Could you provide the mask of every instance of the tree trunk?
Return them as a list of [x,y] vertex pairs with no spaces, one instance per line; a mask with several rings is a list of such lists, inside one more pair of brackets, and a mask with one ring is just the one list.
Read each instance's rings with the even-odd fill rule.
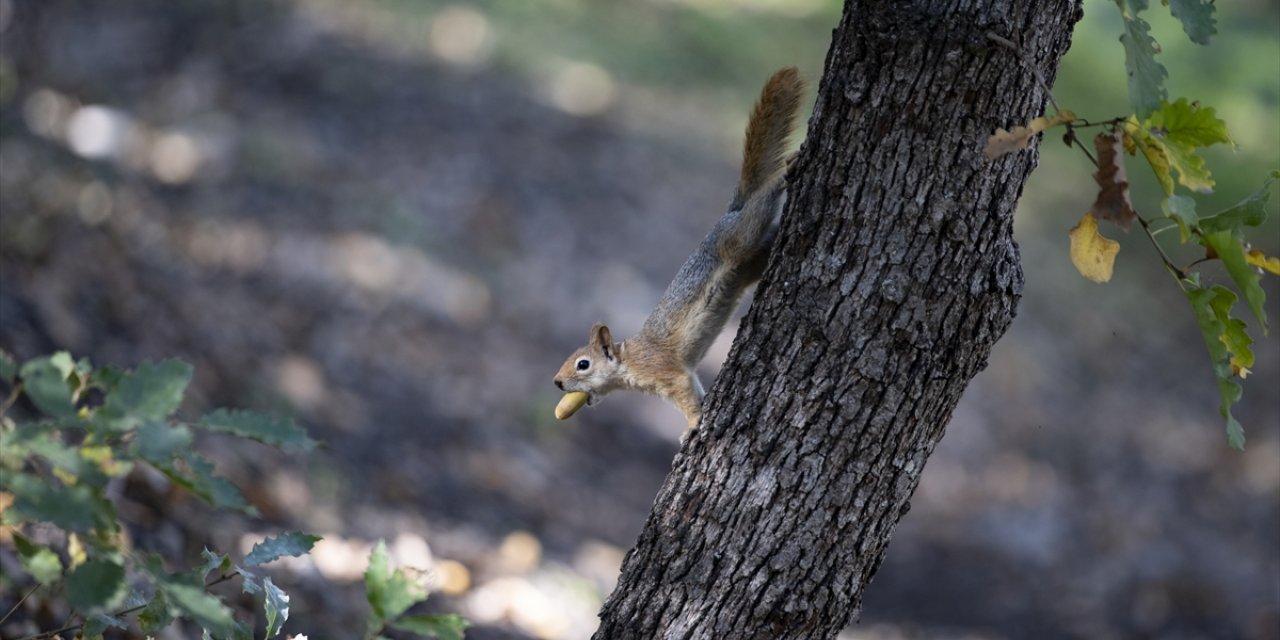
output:
[[793,168],[790,195],[778,246],[725,366],[706,401],[703,425],[678,455],[634,549],[627,554],[617,588],[603,607],[596,639],[830,638],[858,615],[862,594],[883,558],[888,541],[963,391],[1013,318],[1023,282],[1012,226],[1013,207],[1037,157],[1034,149],[989,162],[983,155],[984,139],[997,128],[1026,123],[1045,108],[1046,90],[1011,49],[994,43],[989,33],[1015,42],[1049,83],[1082,11],[1078,0],[1059,0],[1049,5],[1011,0],[896,1],[848,0],[829,53],[806,141]]

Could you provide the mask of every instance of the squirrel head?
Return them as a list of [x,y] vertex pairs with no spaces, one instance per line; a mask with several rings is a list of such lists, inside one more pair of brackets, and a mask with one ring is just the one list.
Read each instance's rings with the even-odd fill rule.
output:
[[614,343],[609,328],[601,323],[596,323],[591,329],[588,345],[578,349],[566,360],[555,377],[554,384],[564,392],[585,392],[588,396],[587,405],[594,405],[607,393],[623,386],[625,369],[618,345]]

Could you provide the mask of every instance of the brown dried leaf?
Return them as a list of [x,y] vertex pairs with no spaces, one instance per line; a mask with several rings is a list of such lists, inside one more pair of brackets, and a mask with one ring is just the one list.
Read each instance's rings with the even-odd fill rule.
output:
[[1094,139],[1099,168],[1094,177],[1099,186],[1099,191],[1091,210],[1097,218],[1109,220],[1127,231],[1137,215],[1131,203],[1127,178],[1123,161],[1123,139],[1120,132],[1114,131],[1110,133],[1100,133]]

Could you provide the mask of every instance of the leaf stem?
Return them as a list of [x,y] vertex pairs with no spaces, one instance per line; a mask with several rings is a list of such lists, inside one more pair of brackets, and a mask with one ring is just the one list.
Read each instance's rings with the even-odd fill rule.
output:
[[1099,164],[1096,158],[1078,138],[1074,134],[1074,125],[1068,125],[1068,129],[1071,134],[1070,139],[1071,143],[1080,149],[1080,150],[1090,161],[1096,168],[1100,168]]
[[1188,265],[1184,268],[1188,270],[1197,265],[1213,260],[1214,258],[1206,257],[1202,257],[1188,264]]
[[1147,236],[1158,253],[1165,266],[1179,281],[1187,277],[1185,269],[1181,268],[1174,264],[1162,247],[1151,230],[1149,222],[1135,211],[1135,216],[1138,220]]

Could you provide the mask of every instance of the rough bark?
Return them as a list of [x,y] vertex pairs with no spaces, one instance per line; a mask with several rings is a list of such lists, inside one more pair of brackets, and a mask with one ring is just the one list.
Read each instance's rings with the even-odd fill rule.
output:
[[597,639],[829,638],[858,616],[861,599],[961,394],[1013,317],[1023,280],[1011,224],[1015,202],[1036,160],[1035,149],[988,162],[981,151],[986,137],[996,128],[1027,122],[1044,110],[1046,92],[1011,49],[994,44],[988,33],[1018,42],[1028,61],[1050,82],[1082,11],[1078,0],[1032,3],[1004,0],[890,2],[849,0],[830,49],[805,144],[792,171],[792,187],[778,246],[722,372],[706,401],[703,425],[678,455],[635,547],[626,557],[617,588],[602,609]]

